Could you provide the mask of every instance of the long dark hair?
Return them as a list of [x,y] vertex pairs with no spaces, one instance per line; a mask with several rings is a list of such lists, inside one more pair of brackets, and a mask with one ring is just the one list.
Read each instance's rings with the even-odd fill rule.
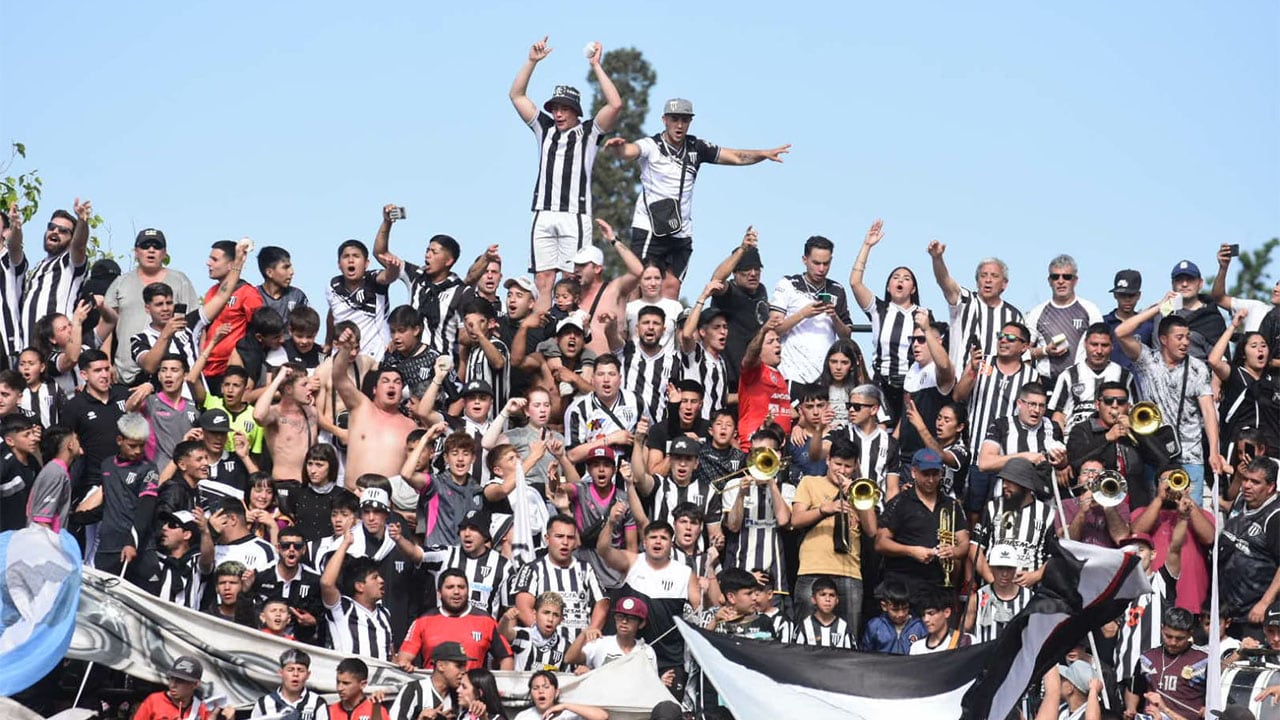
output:
[[889,290],[889,284],[893,275],[900,270],[906,270],[911,277],[913,284],[913,290],[910,297],[911,303],[915,306],[920,306],[919,288],[919,284],[913,270],[906,266],[899,266],[891,270],[886,279],[882,298],[886,304],[891,304],[892,300]]
[[[1250,331],[1242,334],[1241,338],[1237,343],[1231,359],[1231,367],[1245,368],[1245,348],[1249,341],[1255,336],[1261,337],[1268,350],[1268,360],[1273,351],[1268,340],[1262,333],[1255,331]],[[1265,373],[1268,367],[1264,363],[1263,372]]]
[[487,713],[490,720],[506,720],[505,712],[497,686],[495,677],[488,669],[478,668],[467,672],[467,676],[478,696],[477,698],[485,704]]
[[843,383],[851,389],[856,386],[868,382],[868,377],[865,362],[859,346],[850,340],[840,339],[833,343],[828,350],[823,361],[822,370],[818,383],[825,388],[831,387],[835,382],[829,370],[829,359],[835,354],[841,354],[850,358],[851,362],[850,372]]

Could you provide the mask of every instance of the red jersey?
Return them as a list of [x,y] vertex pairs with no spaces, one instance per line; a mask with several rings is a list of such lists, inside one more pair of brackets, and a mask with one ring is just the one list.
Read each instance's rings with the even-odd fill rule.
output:
[[484,667],[486,655],[491,654],[497,661],[513,655],[509,644],[499,633],[497,623],[492,617],[474,612],[469,606],[464,614],[453,616],[444,614],[439,610],[434,610],[417,618],[410,627],[399,651],[415,658],[419,655],[428,662],[434,648],[442,642],[453,641],[460,643],[470,660],[467,666],[468,670]]
[[[224,373],[236,344],[245,337],[249,320],[255,311],[264,305],[258,289],[242,280],[232,294],[224,308],[212,324],[216,325],[231,324],[231,332],[217,343],[205,366],[203,374],[208,377],[217,377]],[[203,303],[208,304],[217,293],[218,285],[214,285],[206,293]],[[212,332],[205,337],[212,338]]]
[[750,368],[744,366],[740,375],[738,391],[739,413],[738,432],[740,447],[745,451],[750,449],[750,436],[763,425],[766,418],[771,417],[787,434],[792,430],[791,399],[787,380],[778,369],[760,363]]
[[193,704],[179,708],[164,690],[150,694],[139,706],[132,720],[205,720],[210,717],[210,712],[196,699]]
[[328,705],[328,720],[388,720],[388,715],[381,705],[373,702],[369,697],[365,698],[349,711],[344,708],[341,701]]

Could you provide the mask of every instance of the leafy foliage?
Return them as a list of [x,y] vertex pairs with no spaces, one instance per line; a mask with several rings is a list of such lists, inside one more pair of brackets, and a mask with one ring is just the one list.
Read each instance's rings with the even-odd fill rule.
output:
[[[0,175],[4,176],[0,183],[0,207],[5,211],[16,203],[20,208],[24,225],[37,215],[43,191],[43,181],[37,169],[33,168],[15,175],[9,174],[17,162],[27,160],[26,145],[20,142],[13,142],[10,158],[0,166]],[[110,251],[110,229],[101,215],[96,213],[89,217],[90,236],[88,244],[88,259],[91,264],[98,259],[111,259],[119,261],[118,257]],[[96,230],[103,228],[106,232],[108,239],[105,245]]]
[[[656,80],[656,73],[639,50],[632,48],[619,48],[605,53],[601,64],[617,88],[623,102],[616,129],[619,135],[631,141],[645,135],[644,124],[649,111],[649,93]],[[613,226],[620,239],[626,240],[639,187],[640,173],[638,165],[602,153],[597,156],[592,175],[593,209],[596,217],[604,219]],[[612,246],[598,241],[604,251],[606,270],[611,277],[625,271]],[[592,115],[606,104],[593,74],[589,70],[587,79],[593,90]]]

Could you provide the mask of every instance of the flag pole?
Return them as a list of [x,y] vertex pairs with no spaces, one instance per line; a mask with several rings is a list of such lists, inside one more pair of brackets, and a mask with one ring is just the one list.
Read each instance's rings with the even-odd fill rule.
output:
[[[92,661],[87,664],[85,672],[73,703],[72,708],[78,707],[92,670],[96,664]],[[129,561],[125,560],[120,571],[118,577],[123,579],[129,565]]]

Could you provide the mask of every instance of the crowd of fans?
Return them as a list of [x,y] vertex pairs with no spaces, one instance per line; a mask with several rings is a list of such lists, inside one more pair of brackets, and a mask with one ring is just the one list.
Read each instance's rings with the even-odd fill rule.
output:
[[[87,266],[89,202],[52,213],[35,259],[16,206],[4,215],[0,486],[3,530],[36,523],[77,533],[88,561],[165,599],[225,620],[351,655],[338,672],[339,704],[328,708],[305,688],[310,658],[296,650],[281,657],[281,688],[258,703],[258,716],[298,707],[301,717],[358,717],[367,658],[431,672],[385,702],[389,718],[505,717],[490,669],[531,670],[532,717],[607,718],[604,710],[558,703],[556,672],[584,673],[636,651],[677,700],[714,715],[715,693],[686,659],[674,618],[749,638],[884,653],[927,653],[995,639],[1035,592],[1056,536],[1139,551],[1155,589],[1051,672],[1021,707],[1025,717],[1203,716],[1209,633],[1223,633],[1225,649],[1280,645],[1280,524],[1275,497],[1280,426],[1280,283],[1268,304],[1224,293],[1235,246],[1220,248],[1212,288],[1193,259],[1155,259],[1146,273],[1116,268],[1111,311],[1076,295],[1078,261],[1063,253],[1047,261],[1051,299],[1024,312],[1002,300],[1011,270],[994,256],[977,263],[972,289],[954,278],[937,240],[922,253],[885,249],[878,220],[854,254],[847,286],[834,279],[836,244],[818,235],[803,242],[803,264],[766,287],[754,229],[727,252],[710,277],[685,284],[692,243],[692,191],[702,165],[779,161],[788,148],[733,151],[688,134],[693,103],[677,98],[664,104],[663,131],[647,139],[607,139],[622,103],[593,49],[589,59],[606,103],[586,121],[577,89],[559,85],[541,111],[524,92],[549,46],[535,43],[510,92],[541,151],[532,211],[530,274],[507,277],[496,245],[472,257],[449,235],[397,244],[406,256],[425,250],[421,265],[392,252],[391,233],[405,209],[386,205],[370,246],[352,238],[337,246],[338,273],[317,305],[295,286],[289,250],[221,240],[210,247],[205,293],[168,260],[163,231],[140,231],[128,273],[106,260]],[[590,167],[599,150],[640,163],[643,190],[631,228],[621,237],[591,214]],[[919,276],[906,264],[890,269],[879,295],[865,274],[873,255],[927,259],[948,306],[931,311],[919,305]],[[189,708],[201,663],[182,657],[156,706]],[[627,268],[610,279],[591,233],[596,226]],[[1207,612],[1216,536],[1220,616]],[[411,302],[390,308],[389,287],[405,282]],[[855,312],[869,319],[871,334],[853,339]]]

